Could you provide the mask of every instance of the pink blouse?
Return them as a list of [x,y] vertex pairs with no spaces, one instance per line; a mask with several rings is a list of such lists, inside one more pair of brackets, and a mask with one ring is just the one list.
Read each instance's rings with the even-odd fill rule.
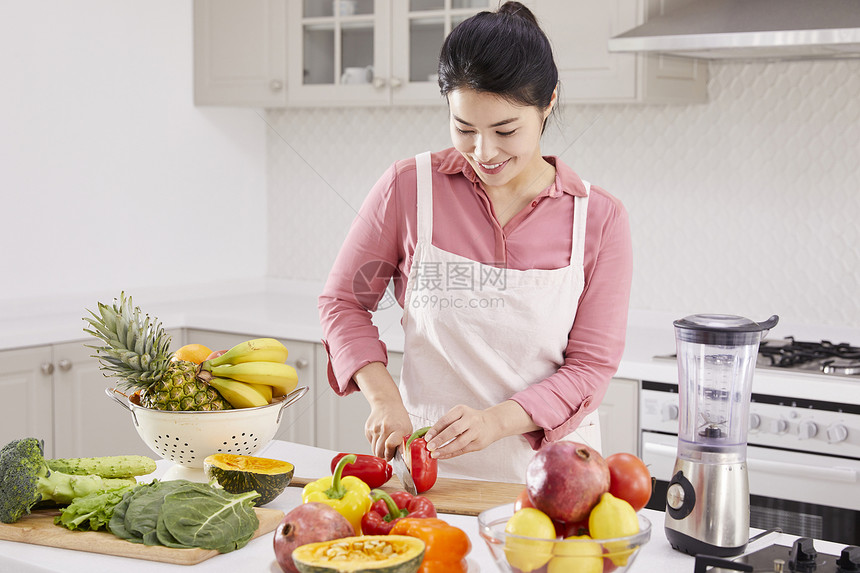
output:
[[[417,239],[417,195],[415,159],[398,161],[385,172],[370,191],[350,229],[319,299],[319,310],[329,362],[328,379],[335,392],[343,396],[359,389],[352,378],[357,370],[373,361],[387,364],[387,350],[370,318],[392,278],[395,297],[401,308]],[[623,354],[632,271],[632,251],[628,215],[622,204],[605,190],[591,185],[588,207],[584,256],[585,283],[565,353],[564,364],[553,375],[512,396],[543,430],[525,435],[534,448],[563,437],[575,429],[566,424],[584,407],[586,413],[597,409]],[[544,158],[556,166],[556,180],[502,228],[497,221],[491,203],[473,169],[453,147],[432,155],[434,228],[432,241],[436,247],[482,263],[510,269],[553,269],[569,265],[574,198],[585,194],[585,185],[574,171],[552,155]]]

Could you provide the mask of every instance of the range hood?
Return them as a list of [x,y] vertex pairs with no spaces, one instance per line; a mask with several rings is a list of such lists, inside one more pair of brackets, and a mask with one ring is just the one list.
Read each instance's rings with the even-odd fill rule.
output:
[[652,18],[644,24],[610,39],[609,52],[648,52],[707,59],[776,59],[780,60],[854,58],[860,57],[860,0],[696,0]]

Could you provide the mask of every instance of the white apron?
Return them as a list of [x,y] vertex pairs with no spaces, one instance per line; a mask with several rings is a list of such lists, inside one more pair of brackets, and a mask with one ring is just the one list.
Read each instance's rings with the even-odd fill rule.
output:
[[[452,407],[461,403],[477,409],[484,409],[509,399],[513,394],[552,375],[561,366],[584,283],[583,255],[588,196],[575,198],[572,249],[569,266],[550,270],[533,269],[525,270],[499,269],[437,248],[431,244],[433,224],[432,168],[428,151],[417,156],[418,236],[405,297],[403,324],[405,335],[404,361],[399,389],[415,429],[433,424]],[[526,466],[535,453],[523,436],[512,436],[497,441],[484,449],[439,462],[439,475],[524,483]],[[578,429],[564,439],[585,443],[600,451],[600,435],[597,411],[584,417]]]

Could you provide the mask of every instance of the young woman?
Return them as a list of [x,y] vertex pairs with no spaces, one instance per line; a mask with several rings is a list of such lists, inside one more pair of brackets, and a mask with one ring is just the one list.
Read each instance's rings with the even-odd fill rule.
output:
[[[619,363],[624,345],[632,263],[628,217],[621,203],[604,190],[588,184],[558,158],[540,154],[540,137],[558,99],[557,72],[549,42],[530,11],[518,2],[507,2],[496,12],[482,12],[458,25],[444,41],[438,69],[440,89],[448,102],[452,148],[395,162],[372,188],[340,251],[319,301],[332,389],[342,396],[360,389],[372,408],[364,430],[375,454],[390,459],[403,436],[429,425],[428,446],[440,461],[440,474],[523,483],[528,462],[543,443],[569,438],[601,448],[596,410]],[[386,369],[387,353],[370,318],[391,278],[403,312],[404,363],[399,388]]]

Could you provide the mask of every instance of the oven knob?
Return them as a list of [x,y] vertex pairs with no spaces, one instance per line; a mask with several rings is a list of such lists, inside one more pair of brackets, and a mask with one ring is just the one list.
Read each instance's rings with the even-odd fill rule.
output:
[[755,413],[751,413],[749,417],[749,429],[756,429],[760,428],[761,424],[761,419],[760,415]]
[[662,405],[662,415],[664,421],[668,421],[677,420],[679,415],[679,407],[675,404],[668,403]]
[[799,439],[809,439],[815,436],[818,432],[818,428],[816,423],[812,421],[807,420],[800,423],[798,427],[798,435]]
[[771,433],[778,434],[784,433],[787,429],[788,425],[787,421],[780,419],[776,419],[770,421],[769,429]]
[[829,443],[836,443],[841,442],[847,439],[848,435],[848,431],[846,427],[842,424],[833,424],[826,429],[827,439]]

